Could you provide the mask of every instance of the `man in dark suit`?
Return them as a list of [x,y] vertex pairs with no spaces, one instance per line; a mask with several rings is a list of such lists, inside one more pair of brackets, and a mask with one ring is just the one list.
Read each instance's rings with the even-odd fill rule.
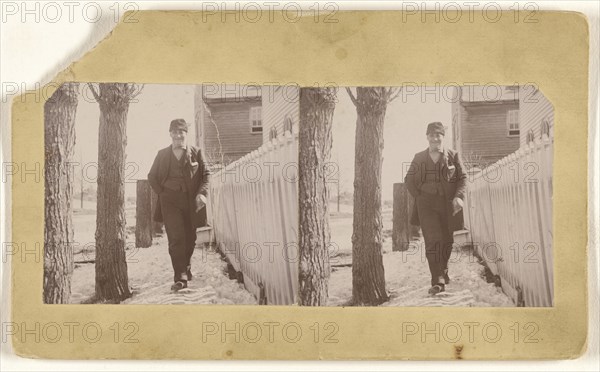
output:
[[448,261],[452,250],[453,238],[453,232],[463,228],[462,208],[466,191],[466,174],[461,160],[457,152],[443,146],[445,128],[439,121],[428,124],[426,134],[429,145],[427,149],[416,154],[405,177],[404,181],[410,194],[415,198],[416,213],[421,226],[425,242],[426,256],[431,274],[431,287],[428,293],[435,294],[443,291],[450,280],[448,274]]
[[192,279],[191,267],[190,262],[195,245],[197,227],[206,225],[206,203],[209,175],[209,171],[202,157],[201,150],[194,146],[186,145],[186,139],[189,126],[184,119],[175,119],[170,124],[169,130],[172,141],[171,145],[158,151],[148,176],[148,181],[152,188],[158,195],[159,202],[153,219],[158,222],[164,222],[168,240],[169,252],[174,273],[174,283],[171,288],[176,291],[187,287],[187,281]]

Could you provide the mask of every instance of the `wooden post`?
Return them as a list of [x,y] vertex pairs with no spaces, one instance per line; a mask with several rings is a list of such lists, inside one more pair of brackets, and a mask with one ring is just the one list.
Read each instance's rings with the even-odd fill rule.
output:
[[395,183],[393,190],[393,220],[392,243],[392,251],[404,251],[408,249],[411,238],[413,234],[413,227],[410,223],[410,220],[412,209],[414,202],[412,197],[409,193],[404,183]]
[[136,247],[148,248],[152,245],[153,222],[152,219],[152,190],[147,180],[137,180],[136,189],[136,227],[135,231],[136,241]]
[[163,223],[154,221],[153,217],[154,219],[155,210],[158,204],[158,194],[156,194],[152,189],[151,208],[151,217],[153,229],[153,236],[156,236],[163,233]]

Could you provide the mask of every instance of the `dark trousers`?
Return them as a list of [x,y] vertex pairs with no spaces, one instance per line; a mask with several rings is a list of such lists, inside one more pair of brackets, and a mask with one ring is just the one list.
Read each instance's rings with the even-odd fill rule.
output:
[[448,262],[451,254],[453,241],[453,232],[449,229],[448,210],[448,203],[445,196],[422,193],[417,199],[417,205],[420,222],[425,242],[426,255],[431,275],[431,285],[444,284],[444,277],[448,272]]
[[188,277],[187,273],[191,268],[190,261],[195,247],[196,233],[191,220],[190,206],[187,193],[183,192],[166,189],[160,196],[161,209],[168,240],[169,253],[171,260],[174,273],[174,281],[187,281]]

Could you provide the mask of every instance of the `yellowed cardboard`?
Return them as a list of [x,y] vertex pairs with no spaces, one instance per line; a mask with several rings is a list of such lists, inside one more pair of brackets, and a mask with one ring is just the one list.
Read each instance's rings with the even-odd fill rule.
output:
[[[424,24],[421,16],[389,11],[338,12],[326,23],[323,15],[318,19],[308,15],[293,23],[275,12],[272,20],[265,16],[255,23],[212,15],[183,11],[147,11],[135,13],[136,23],[121,22],[105,40],[49,83],[44,96],[48,98],[59,84],[66,81],[93,82],[184,83],[216,82],[266,84],[296,83],[302,86],[331,83],[341,86],[397,86],[405,84],[442,85],[450,83],[508,85],[535,82],[555,107],[555,140],[553,206],[555,307],[549,308],[326,308],[251,306],[90,305],[46,305],[42,304],[43,256],[12,256],[12,322],[31,331],[12,336],[15,352],[26,357],[73,359],[101,358],[132,359],[545,359],[577,358],[585,349],[587,334],[587,155],[588,25],[582,14],[563,12],[537,12],[534,23],[525,23],[525,14],[505,13],[495,24],[476,14],[471,21],[466,13],[455,23],[429,16]],[[43,102],[31,95],[15,99],[12,115],[12,160],[18,164],[44,164]],[[31,247],[44,240],[44,182],[25,182],[13,177],[12,225],[13,241]],[[454,343],[456,329],[462,331],[460,341]],[[103,335],[94,342],[98,328]],[[256,340],[256,329],[261,329],[261,337]]]

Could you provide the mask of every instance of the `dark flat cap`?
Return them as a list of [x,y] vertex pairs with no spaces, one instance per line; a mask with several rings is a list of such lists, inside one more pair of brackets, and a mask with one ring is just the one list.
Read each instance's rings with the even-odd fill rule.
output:
[[178,130],[183,130],[187,132],[189,127],[188,123],[183,119],[175,119],[171,121],[169,131]]
[[441,122],[433,122],[428,124],[426,134],[435,133],[439,133],[443,135],[445,135],[445,128]]

